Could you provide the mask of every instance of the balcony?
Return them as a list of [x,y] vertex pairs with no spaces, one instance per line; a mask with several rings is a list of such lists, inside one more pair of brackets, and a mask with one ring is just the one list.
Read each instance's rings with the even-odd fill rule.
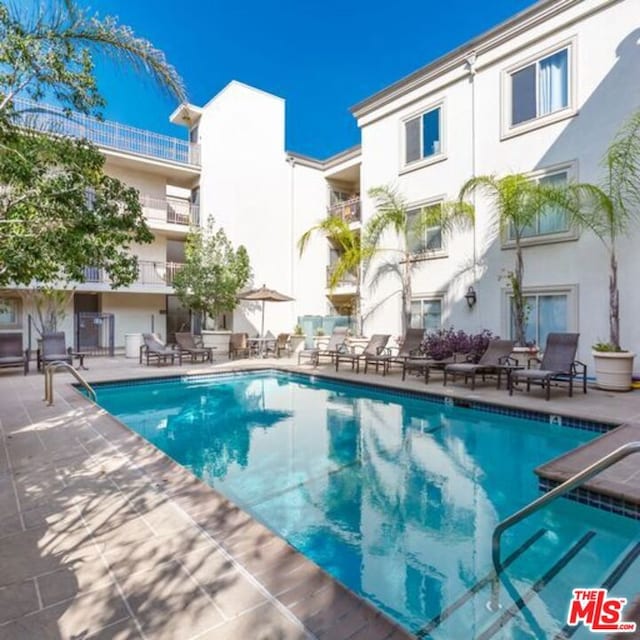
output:
[[[155,286],[164,287],[171,286],[175,275],[183,265],[182,263],[144,261],[138,260],[138,276],[135,281],[130,287],[138,285],[147,286]],[[96,284],[110,284],[109,279],[103,269],[94,267],[85,267],[85,284],[93,283]]]
[[49,105],[44,106],[31,101],[18,98],[14,100],[14,107],[26,127],[58,135],[80,138],[85,138],[100,147],[181,164],[200,166],[200,145],[186,141],[111,121],[102,121],[94,117],[74,112],[68,115],[60,108]]
[[199,226],[200,222],[199,213],[199,206],[191,203],[190,200],[171,197],[161,198],[157,198],[141,194],[140,201],[143,207],[146,218],[151,222],[156,222],[179,225],[187,227],[195,226]]
[[[351,288],[355,288],[357,282],[357,278],[355,274],[351,273],[348,273],[343,275],[343,276],[337,285],[337,288],[341,288],[346,287]],[[333,265],[328,265],[326,268],[326,283],[327,289],[330,285],[330,281],[332,273],[334,268]]]
[[348,200],[337,203],[328,207],[327,209],[328,215],[342,218],[344,221],[349,223],[359,221],[361,220],[361,201],[360,197],[355,197]]

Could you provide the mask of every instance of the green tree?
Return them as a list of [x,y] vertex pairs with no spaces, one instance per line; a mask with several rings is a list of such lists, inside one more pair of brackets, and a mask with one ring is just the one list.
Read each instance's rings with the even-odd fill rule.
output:
[[298,241],[298,248],[301,257],[304,253],[313,234],[321,234],[327,237],[338,252],[338,256],[330,271],[328,283],[330,291],[334,291],[347,276],[353,276],[356,284],[356,290],[354,300],[354,315],[356,319],[358,335],[362,335],[362,312],[361,293],[362,273],[363,265],[370,253],[362,246],[360,229],[352,229],[348,222],[337,216],[328,216],[305,232]]
[[237,294],[247,285],[251,276],[250,260],[245,247],[241,245],[235,249],[222,228],[215,230],[215,220],[209,217],[206,228],[193,229],[187,237],[185,250],[186,254],[185,264],[175,276],[173,282],[175,292],[182,304],[193,311],[203,314],[204,324],[209,316],[216,326],[218,316],[222,313],[232,311],[238,304]]
[[[395,188],[389,186],[373,187],[369,192],[369,196],[374,199],[376,212],[366,226],[364,244],[365,250],[369,257],[382,253],[391,254],[391,259],[377,266],[371,280],[373,287],[386,275],[395,275],[400,282],[402,305],[402,333],[410,326],[413,270],[416,264],[416,255],[430,249],[423,244],[428,229],[439,228],[442,236],[457,228],[462,228],[474,223],[472,208],[464,202],[448,202],[422,207],[414,216],[409,208],[405,199]],[[396,240],[391,246],[381,246],[382,240],[390,233]]]
[[535,181],[522,174],[510,174],[500,178],[492,175],[475,176],[465,183],[459,192],[459,202],[464,204],[464,199],[473,192],[480,192],[490,200],[494,216],[493,221],[501,238],[512,240],[515,251],[515,264],[513,270],[508,272],[508,278],[512,291],[512,317],[516,342],[523,346],[526,341],[525,331],[527,312],[526,296],[523,291],[523,281],[525,272],[522,241],[527,229],[533,225],[538,217],[553,208],[561,208],[565,211],[567,203],[561,189]]
[[605,171],[603,182],[599,185],[584,183],[568,185],[566,192],[568,196],[571,223],[580,229],[587,229],[593,232],[602,242],[608,254],[609,270],[609,342],[613,349],[620,350],[620,335],[619,316],[620,308],[618,282],[617,239],[628,232],[631,224],[637,222],[640,211],[640,111],[636,111],[623,125],[606,151],[602,163]]
[[[114,287],[130,284],[137,275],[137,259],[128,251],[131,244],[151,242],[153,237],[146,226],[136,190],[104,174],[104,157],[92,143],[50,133],[50,113],[40,100],[50,97],[63,106],[68,115],[74,110],[99,116],[99,110],[105,103],[99,93],[94,74],[94,58],[96,54],[106,55],[154,79],[158,85],[180,100],[184,99],[184,90],[180,78],[161,53],[147,41],[136,37],[128,27],[118,25],[114,19],[91,16],[78,8],[72,0],[40,4],[31,10],[23,5],[0,3],[0,198],[0,287],[12,283],[28,285],[35,280],[47,287],[84,279],[84,268],[88,266],[104,269]],[[25,109],[17,99],[23,96],[33,100]]]

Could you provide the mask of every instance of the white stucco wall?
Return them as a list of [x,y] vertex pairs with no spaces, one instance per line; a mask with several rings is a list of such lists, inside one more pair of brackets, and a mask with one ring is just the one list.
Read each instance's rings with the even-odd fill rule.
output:
[[[613,2],[588,0],[478,56],[473,83],[465,63],[431,82],[360,117],[362,137],[362,181],[364,222],[373,215],[373,206],[365,192],[374,185],[395,184],[411,205],[436,197],[455,198],[462,184],[474,173],[502,175],[513,172],[533,172],[565,163],[571,166],[575,180],[596,182],[601,175],[599,160],[623,120],[640,105],[640,55],[637,1]],[[413,285],[414,297],[444,295],[443,324],[471,330],[488,328],[505,336],[508,332],[506,283],[499,276],[513,265],[513,251],[501,247],[487,202],[478,196],[475,234],[477,261],[473,270],[473,231],[456,233],[446,241],[446,257],[424,261],[416,267]],[[579,358],[590,362],[590,344],[608,337],[607,255],[598,239],[586,232],[577,240],[525,248],[525,288],[571,287],[577,304],[568,330],[581,331]],[[503,92],[505,70],[564,42],[570,42],[575,56],[575,115],[505,139]],[[401,164],[402,119],[443,100],[444,160],[406,172]],[[624,346],[640,349],[640,328],[632,320],[640,304],[633,292],[633,276],[636,258],[632,249],[638,237],[637,227],[631,237],[620,241],[621,332]],[[367,290],[365,308],[381,307],[367,319],[366,331],[400,332],[400,302],[397,283],[389,280],[375,290]],[[474,283],[479,301],[470,312],[463,297],[467,285]],[[475,89],[475,114],[472,108]]]

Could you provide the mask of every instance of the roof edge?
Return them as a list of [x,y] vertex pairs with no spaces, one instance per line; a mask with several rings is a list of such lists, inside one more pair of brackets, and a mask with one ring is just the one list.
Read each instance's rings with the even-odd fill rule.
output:
[[382,106],[391,100],[402,96],[465,62],[468,55],[484,53],[521,33],[582,2],[584,0],[541,0],[533,5],[458,47],[356,104],[349,109],[355,118],[359,118]]

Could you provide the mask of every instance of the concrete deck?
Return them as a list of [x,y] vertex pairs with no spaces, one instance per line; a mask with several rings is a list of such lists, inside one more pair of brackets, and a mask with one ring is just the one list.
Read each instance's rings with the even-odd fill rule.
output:
[[[349,592],[250,517],[75,391],[69,374],[56,374],[54,407],[43,404],[43,376],[34,372],[26,377],[8,370],[0,372],[0,639],[91,638],[193,638],[283,640],[302,638],[358,639],[407,638],[407,634]],[[461,384],[443,387],[436,373],[427,387],[417,378],[401,383],[398,371],[385,378],[372,372],[365,376],[340,371],[336,376],[449,395],[469,400],[480,400],[615,423],[640,420],[640,393],[616,394],[595,391],[569,399],[564,391],[554,389],[551,402],[544,402],[540,390],[511,396],[487,383],[471,393]],[[246,361],[191,367],[146,367],[122,357],[86,359],[90,370],[83,373],[89,382],[215,371],[241,367],[272,366],[295,368],[292,361]],[[316,370],[336,375],[329,366]]]

